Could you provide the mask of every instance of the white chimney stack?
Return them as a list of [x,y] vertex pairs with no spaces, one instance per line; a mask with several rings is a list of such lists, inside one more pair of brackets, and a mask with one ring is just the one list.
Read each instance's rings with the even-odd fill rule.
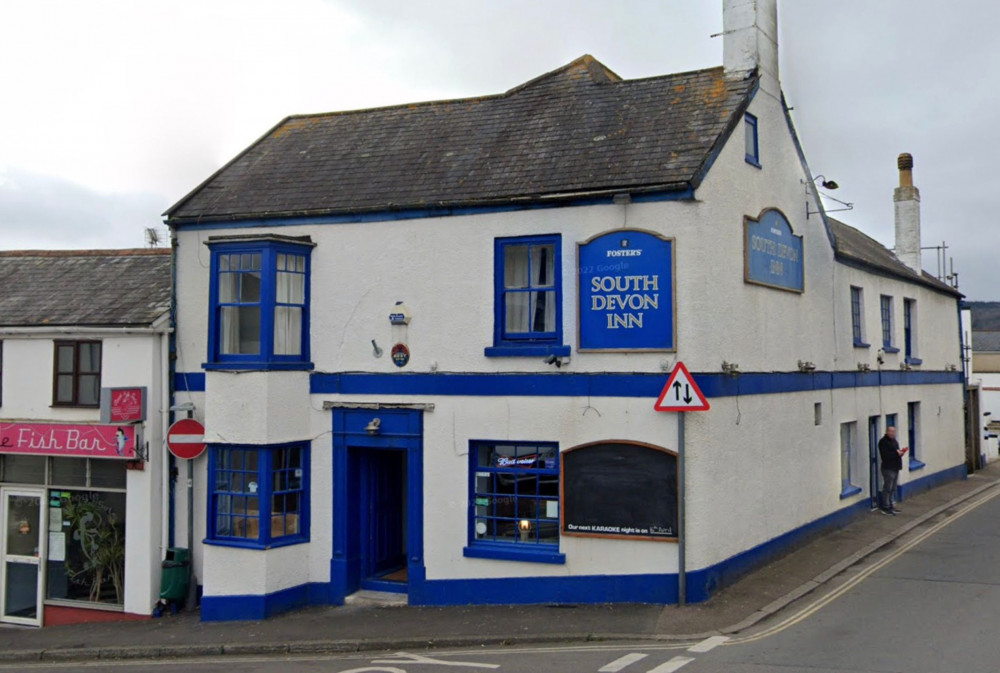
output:
[[733,79],[741,79],[756,68],[760,71],[761,88],[775,96],[780,98],[780,86],[778,56],[778,33],[777,0],[723,0],[723,63],[726,76]]
[[921,273],[921,245],[920,200],[919,190],[913,185],[912,175],[913,157],[907,153],[901,153],[898,158],[897,163],[899,171],[899,185],[894,191],[895,213],[895,254],[899,260],[919,274]]

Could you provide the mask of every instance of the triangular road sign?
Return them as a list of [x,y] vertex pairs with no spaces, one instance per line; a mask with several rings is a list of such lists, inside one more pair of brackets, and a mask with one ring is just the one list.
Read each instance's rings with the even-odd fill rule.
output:
[[704,395],[683,363],[678,360],[654,407],[656,411],[677,412],[700,411],[709,410],[710,406]]

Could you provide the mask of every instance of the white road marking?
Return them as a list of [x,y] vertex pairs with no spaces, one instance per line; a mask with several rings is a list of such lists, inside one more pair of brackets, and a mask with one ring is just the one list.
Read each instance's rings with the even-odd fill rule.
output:
[[649,654],[635,653],[630,653],[598,669],[598,673],[616,673],[622,670],[628,666],[647,657]]
[[729,637],[720,635],[710,637],[691,647],[689,647],[687,651],[693,653],[705,653],[710,651],[716,647],[723,644],[729,640]]
[[650,670],[648,673],[672,673],[678,670],[687,664],[695,660],[693,657],[688,657],[676,656],[664,663]]
[[497,664],[490,664],[467,662],[463,662],[447,661],[404,652],[398,652],[392,655],[393,659],[376,659],[371,662],[374,664],[429,664],[444,666],[497,669],[501,666]]

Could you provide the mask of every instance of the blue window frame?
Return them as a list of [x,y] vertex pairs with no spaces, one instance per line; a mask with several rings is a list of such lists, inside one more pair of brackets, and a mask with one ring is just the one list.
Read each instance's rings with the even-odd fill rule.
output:
[[747,163],[760,168],[758,128],[757,118],[753,115],[748,113],[745,116],[745,156]]
[[869,347],[869,344],[864,341],[864,314],[863,293],[861,288],[853,286],[850,288],[851,298],[851,312],[853,343],[855,347]]
[[564,555],[559,553],[559,444],[546,442],[472,441],[470,445],[470,502],[468,544],[465,550],[465,556],[557,563],[564,563]]
[[855,458],[855,448],[857,441],[857,423],[853,422],[841,423],[841,499],[858,494],[862,490],[853,483],[853,465]]
[[309,541],[309,449],[305,443],[269,446],[231,446],[213,445],[210,450],[208,544],[266,548]]
[[254,240],[208,240],[212,252],[210,298],[208,369],[311,369],[309,358],[310,254],[313,243],[301,240],[267,237]]
[[884,351],[888,353],[898,353],[899,349],[893,346],[893,329],[894,325],[893,316],[893,297],[885,295],[881,295],[880,300],[880,305],[882,332],[882,346]]
[[907,417],[908,423],[907,434],[907,438],[909,449],[908,455],[909,459],[908,467],[911,472],[925,467],[925,464],[918,459],[919,452],[920,428],[920,402],[909,402],[907,405]]
[[923,362],[916,354],[916,301],[912,299],[904,299],[904,354],[906,363],[912,365],[919,365]]
[[569,355],[570,349],[562,343],[562,298],[561,237],[557,235],[502,238],[495,240],[494,345],[485,349],[486,356]]

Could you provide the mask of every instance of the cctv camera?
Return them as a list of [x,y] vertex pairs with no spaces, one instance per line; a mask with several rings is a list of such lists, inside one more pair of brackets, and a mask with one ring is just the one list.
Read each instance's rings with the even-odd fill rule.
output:
[[549,356],[545,358],[543,362],[546,364],[555,364],[559,358],[555,355],[549,355]]

